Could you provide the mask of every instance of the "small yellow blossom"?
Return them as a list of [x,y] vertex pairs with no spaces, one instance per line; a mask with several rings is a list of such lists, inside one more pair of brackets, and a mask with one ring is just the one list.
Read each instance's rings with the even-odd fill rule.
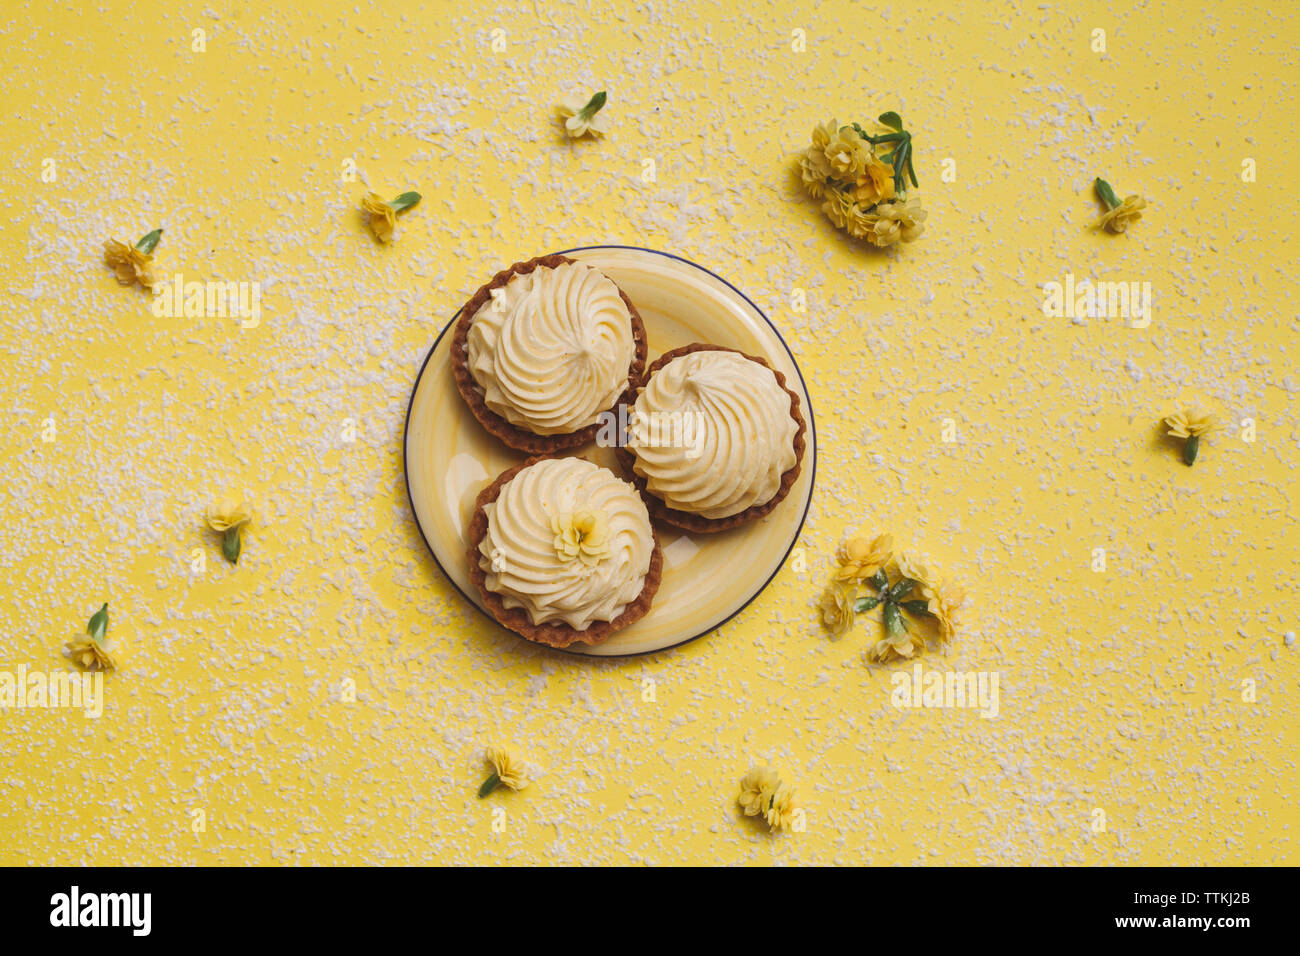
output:
[[895,198],[894,172],[892,167],[884,163],[873,153],[868,153],[867,161],[851,192],[853,199],[862,206],[869,206]]
[[923,209],[919,199],[911,199],[886,203],[882,203],[876,207],[875,212],[878,217],[868,238],[873,245],[887,247],[899,241],[912,242],[924,233],[924,221],[927,217],[927,212]]
[[216,532],[223,533],[233,528],[238,528],[250,522],[253,517],[252,509],[245,500],[232,496],[228,496],[208,507],[205,512],[205,522]]
[[824,153],[837,179],[846,180],[855,180],[865,172],[872,152],[871,147],[852,127],[843,127],[834,134],[824,148]]
[[114,272],[119,283],[123,285],[131,285],[137,282],[143,287],[152,289],[154,282],[149,269],[153,256],[127,244],[114,239],[104,241],[105,262]]
[[608,518],[603,511],[582,509],[573,513],[552,516],[551,525],[554,536],[554,547],[558,556],[566,560],[578,559],[590,568],[611,554]]
[[367,192],[363,197],[361,203],[363,211],[366,215],[368,224],[375,236],[382,242],[390,241],[395,230],[396,222],[396,211],[392,205],[385,201],[377,194],[373,192]]
[[1175,412],[1164,419],[1165,424],[1169,427],[1168,436],[1180,438],[1185,438],[1207,434],[1218,427],[1217,418],[1213,411],[1204,408],[1194,407],[1188,407]]
[[774,830],[789,829],[792,824],[796,806],[794,789],[788,785],[781,784],[772,796],[766,811],[766,819],[770,828]]
[[873,540],[863,536],[855,536],[846,540],[840,545],[837,555],[839,567],[835,574],[837,580],[857,580],[869,577],[888,561],[893,551],[893,540],[890,534],[881,534]]
[[490,746],[485,749],[485,760],[491,768],[491,772],[479,789],[478,794],[480,798],[485,797],[499,786],[504,786],[515,791],[523,790],[528,784],[525,767],[502,748]]
[[578,96],[568,96],[563,98],[557,106],[557,111],[564,120],[565,130],[569,138],[579,138],[588,134],[605,135],[609,129],[606,119],[601,112],[606,100],[606,93],[602,91],[589,98]]
[[772,798],[781,784],[776,771],[769,766],[753,768],[742,780],[737,801],[746,816],[765,815]]
[[825,196],[821,209],[828,218],[838,229],[847,229],[849,223],[853,214],[854,205],[851,199],[843,192],[837,189],[831,188],[826,190]]
[[922,582],[920,589],[921,598],[927,602],[927,609],[938,625],[940,641],[948,644],[955,636],[958,623],[958,613],[964,603],[966,593],[959,587],[941,579]]
[[83,634],[75,637],[65,643],[64,650],[67,657],[81,668],[91,671],[102,671],[115,670],[117,665],[109,650],[88,634]]
[[1135,222],[1141,219],[1142,211],[1147,207],[1147,200],[1136,194],[1127,197],[1117,206],[1103,213],[1094,223],[1094,228],[1108,230],[1114,233],[1124,233],[1131,222]]
[[830,165],[823,151],[810,146],[801,157],[800,164],[800,173],[806,191],[814,198],[822,198],[826,190],[826,180],[831,177]]
[[854,605],[856,595],[854,587],[840,582],[831,582],[823,591],[818,602],[818,607],[821,612],[823,623],[833,636],[840,637],[852,627],[855,618]]
[[839,125],[832,119],[827,122],[814,127],[812,134],[812,140],[813,148],[824,154],[826,148],[839,133]]
[[910,658],[925,648],[923,638],[915,631],[905,631],[897,635],[891,636],[887,635],[872,646],[867,653],[868,660],[874,663],[886,663],[895,658]]

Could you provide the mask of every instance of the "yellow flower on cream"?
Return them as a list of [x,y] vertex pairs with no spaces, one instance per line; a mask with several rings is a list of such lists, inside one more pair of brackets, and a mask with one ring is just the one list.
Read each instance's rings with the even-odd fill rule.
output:
[[1201,438],[1218,428],[1218,418],[1214,411],[1203,404],[1185,404],[1164,419],[1164,424],[1169,427],[1167,434],[1171,437],[1184,439],[1182,457],[1185,464],[1191,466],[1197,458]]
[[958,623],[957,615],[965,601],[965,593],[959,586],[953,585],[942,579],[921,582],[920,597],[926,601],[928,613],[937,621],[941,643],[949,643],[955,636]]
[[839,131],[839,127],[835,120],[831,119],[825,123],[815,126],[812,133],[812,144],[814,149],[824,154],[827,147],[833,139],[837,137]]
[[846,539],[840,546],[837,555],[839,567],[834,576],[838,580],[844,581],[862,579],[870,576],[890,559],[893,551],[893,540],[890,534],[881,534],[873,540],[861,535]]
[[558,113],[564,120],[565,131],[570,138],[579,138],[588,134],[603,135],[609,131],[605,117],[599,114],[607,101],[606,91],[601,91],[588,98],[577,96],[568,96],[563,98],[557,106]]
[[911,658],[924,648],[924,642],[920,635],[913,631],[906,631],[895,635],[888,635],[875,643],[867,652],[868,660],[874,663],[886,663],[895,658]]
[[499,786],[504,786],[515,791],[523,790],[529,783],[524,766],[504,749],[492,746],[485,749],[485,760],[491,768],[491,773],[479,788],[478,797],[484,798]]
[[567,560],[580,559],[586,566],[594,566],[610,554],[609,521],[603,511],[583,509],[573,513],[553,516],[551,520],[555,549],[558,556]]
[[770,802],[780,785],[780,781],[777,772],[769,766],[753,768],[742,780],[737,801],[746,816],[765,815]]
[[822,150],[814,147],[808,147],[800,158],[800,173],[805,190],[814,198],[820,198],[826,193],[826,180],[831,178],[832,173],[829,162]]
[[205,521],[212,530],[222,535],[222,550],[225,557],[231,564],[237,564],[242,548],[241,528],[251,522],[253,515],[252,507],[243,499],[233,496],[228,496],[205,509]]
[[839,229],[847,229],[854,212],[854,205],[851,199],[843,192],[837,189],[831,188],[826,191],[822,209],[829,220]]
[[818,607],[821,613],[823,623],[833,636],[840,637],[853,626],[855,614],[854,609],[855,591],[850,584],[834,581],[823,590],[818,602]]

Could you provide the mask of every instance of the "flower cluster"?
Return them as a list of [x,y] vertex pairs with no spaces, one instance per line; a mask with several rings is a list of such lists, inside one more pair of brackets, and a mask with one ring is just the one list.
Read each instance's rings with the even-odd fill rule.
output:
[[873,540],[862,536],[847,538],[837,552],[837,568],[817,603],[824,626],[835,636],[841,636],[851,629],[857,615],[880,609],[884,635],[868,649],[868,659],[879,664],[897,658],[910,658],[923,651],[926,643],[922,623],[944,645],[955,637],[958,624],[958,614],[964,602],[964,592],[914,556],[895,552],[892,537],[884,533]]
[[789,829],[793,823],[796,807],[795,795],[792,786],[783,783],[774,769],[768,766],[754,768],[742,779],[737,802],[746,816],[762,816],[772,830]]
[[422,198],[420,193],[412,191],[405,192],[387,202],[378,194],[371,191],[362,196],[361,207],[365,220],[376,238],[381,242],[390,242],[394,235],[397,219],[397,214],[417,204]]
[[834,119],[814,127],[811,144],[800,157],[800,174],[806,190],[814,199],[821,199],[823,212],[836,227],[879,248],[915,240],[923,234],[926,214],[919,199],[907,197],[907,183],[917,186],[912,160],[911,134],[904,129],[898,113],[888,112],[880,116],[878,130],[870,132],[857,123],[839,127]]
[[113,238],[104,242],[105,262],[114,273],[120,284],[129,286],[138,283],[144,288],[151,289],[154,285],[154,280],[150,270],[152,255],[163,233],[163,229],[156,229],[143,236],[133,247]]
[[1219,428],[1219,417],[1210,399],[1201,393],[1188,390],[1180,394],[1173,408],[1162,421],[1168,428],[1167,436],[1183,440],[1182,459],[1187,466],[1193,465],[1198,455],[1201,438]]

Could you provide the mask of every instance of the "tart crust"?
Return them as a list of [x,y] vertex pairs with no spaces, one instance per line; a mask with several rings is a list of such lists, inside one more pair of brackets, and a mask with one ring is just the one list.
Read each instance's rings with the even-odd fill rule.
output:
[[471,579],[492,616],[505,627],[534,642],[562,649],[576,643],[594,645],[602,643],[619,630],[644,617],[650,608],[661,582],[663,565],[663,556],[658,535],[652,522],[650,526],[653,542],[650,563],[641,592],[614,620],[592,622],[586,630],[578,630],[563,622],[553,622],[537,625],[532,623],[527,611],[520,607],[507,609],[500,595],[486,588],[486,575],[479,563],[479,546],[488,531],[488,520],[484,506],[496,500],[505,484],[527,467],[552,456],[538,455],[503,472],[478,495],[473,515],[467,533],[467,554]]
[[[749,355],[736,349],[701,343],[694,343],[664,352],[646,371],[640,385],[648,383],[653,374],[678,357],[698,351],[721,351],[732,352],[772,370],[778,384],[790,397],[790,415],[798,425],[793,441],[796,463],[782,474],[779,488],[769,501],[754,505],[734,515],[714,519],[672,508],[648,490],[646,480],[635,473],[635,455],[621,444],[615,448],[615,455],[628,478],[640,491],[652,518],[688,532],[711,533],[726,531],[764,517],[776,508],[787,495],[800,474],[806,443],[807,424],[801,412],[799,396],[787,386],[784,374],[770,366],[763,358]],[[635,394],[627,404],[635,404]]]
[[[476,313],[491,297],[492,290],[502,287],[515,275],[528,274],[539,268],[553,268],[578,261],[561,255],[552,254],[517,263],[498,273],[475,293],[460,310],[451,345],[453,372],[458,390],[474,416],[486,430],[511,448],[534,455],[544,455],[586,444],[593,440],[600,427],[600,421],[573,432],[550,435],[540,435],[513,424],[487,407],[483,392],[474,379],[468,363],[468,334]],[[625,293],[614,283],[629,313],[635,352],[628,372],[628,387],[610,409],[615,409],[632,398],[644,373],[648,350],[645,327],[637,310]]]

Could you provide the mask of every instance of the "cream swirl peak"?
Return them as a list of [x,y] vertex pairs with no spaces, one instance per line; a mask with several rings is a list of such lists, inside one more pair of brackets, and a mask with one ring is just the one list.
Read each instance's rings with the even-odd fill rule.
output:
[[596,423],[598,415],[614,406],[628,386],[628,376],[636,351],[630,313],[616,285],[600,272],[581,263],[567,262],[553,268],[542,267],[512,276],[474,315],[467,337],[468,368],[489,409],[513,425],[540,435],[567,434]]
[[674,358],[653,374],[634,403],[638,419],[667,416],[690,417],[697,432],[694,443],[648,443],[631,434],[626,448],[635,456],[634,472],[646,481],[646,489],[671,508],[711,519],[727,518],[769,501],[779,492],[783,474],[799,462],[794,440],[799,426],[791,412],[791,397],[769,368],[734,351],[711,349],[691,352]]
[[[503,485],[495,501],[484,505],[488,528],[478,546],[480,568],[486,573],[485,588],[499,595],[506,609],[523,608],[534,625],[562,622],[577,630],[585,630],[594,622],[611,621],[642,594],[655,543],[647,509],[635,488],[608,470],[579,458],[544,459],[527,466]],[[591,563],[565,556],[557,549],[553,518],[585,512],[600,514],[606,536],[601,559]]]

